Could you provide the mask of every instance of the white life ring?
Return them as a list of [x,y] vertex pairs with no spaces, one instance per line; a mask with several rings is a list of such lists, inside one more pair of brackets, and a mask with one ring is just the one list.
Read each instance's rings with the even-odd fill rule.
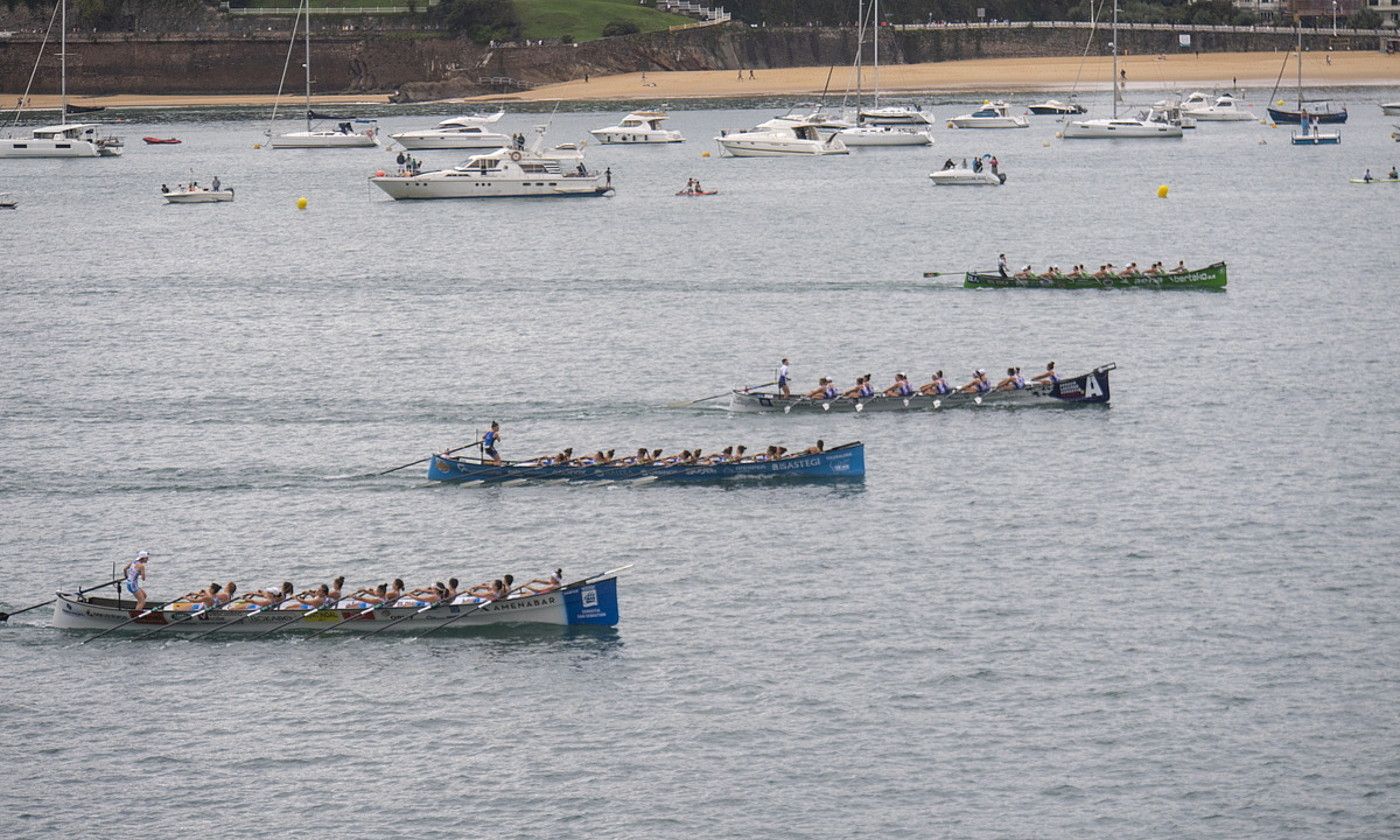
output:
[[511,161],[517,162],[521,160],[522,156],[521,152],[517,151],[511,151],[510,155]]

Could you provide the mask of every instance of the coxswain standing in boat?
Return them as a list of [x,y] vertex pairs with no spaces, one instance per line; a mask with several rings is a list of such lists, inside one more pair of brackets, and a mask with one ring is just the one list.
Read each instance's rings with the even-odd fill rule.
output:
[[1008,263],[1006,255],[1003,253],[999,255],[998,262],[998,271],[1002,279],[1009,279],[1008,268]]
[[147,595],[144,586],[147,576],[147,564],[150,556],[148,552],[143,550],[138,553],[135,559],[125,566],[123,572],[126,590],[135,597],[137,611],[144,610]]
[[786,398],[791,396],[789,384],[789,362],[787,358],[782,358],[778,372],[778,388],[782,396]]
[[502,461],[496,449],[497,443],[501,440],[500,431],[500,424],[494,420],[491,424],[490,429],[482,439],[482,445],[483,453],[489,460],[491,464],[497,466],[501,465]]

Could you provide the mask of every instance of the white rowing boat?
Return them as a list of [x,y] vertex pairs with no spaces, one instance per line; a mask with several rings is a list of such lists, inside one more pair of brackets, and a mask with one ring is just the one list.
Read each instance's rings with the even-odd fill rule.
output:
[[615,574],[587,579],[548,593],[514,596],[493,602],[462,595],[450,606],[396,606],[368,611],[369,604],[344,598],[337,607],[317,610],[267,609],[256,612],[226,609],[190,609],[191,604],[167,603],[143,616],[130,601],[58,591],[52,626],[64,630],[105,632],[121,628],[144,632],[168,627],[168,635],[191,635],[215,630],[230,635],[255,635],[285,625],[288,631],[320,631],[340,622],[346,622],[340,629],[347,632],[376,632],[421,633],[445,626],[466,628],[497,624],[616,625],[619,619]]

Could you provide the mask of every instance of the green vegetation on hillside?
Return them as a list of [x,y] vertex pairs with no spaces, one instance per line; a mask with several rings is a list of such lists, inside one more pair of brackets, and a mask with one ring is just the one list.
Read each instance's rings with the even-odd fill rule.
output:
[[658,11],[651,7],[639,5],[635,0],[515,0],[514,4],[521,20],[524,38],[555,40],[569,34],[576,42],[602,38],[604,27],[612,21],[634,23],[641,32],[663,30],[673,26],[696,22],[695,19]]

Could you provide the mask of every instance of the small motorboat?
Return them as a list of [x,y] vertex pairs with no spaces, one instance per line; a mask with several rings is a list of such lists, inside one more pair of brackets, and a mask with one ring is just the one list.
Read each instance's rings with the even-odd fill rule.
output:
[[970,168],[953,168],[931,173],[929,176],[935,185],[992,186],[998,186],[1005,183],[1007,176],[1003,173],[992,173],[988,168],[977,171]]
[[142,138],[145,143],[149,145],[173,145],[183,143],[179,138],[161,138],[150,136]]
[[0,193],[0,209],[15,209],[17,206],[17,200],[9,193]]
[[611,144],[679,143],[685,140],[679,131],[665,129],[660,125],[670,116],[664,111],[634,111],[615,125],[590,131],[600,143]]
[[216,190],[195,186],[181,188],[162,194],[166,201],[171,204],[186,204],[232,202],[236,196],[233,188],[227,187]]
[[1253,113],[1238,107],[1237,102],[1230,93],[1221,94],[1212,104],[1206,95],[1198,91],[1191,94],[1181,105],[1184,114],[1199,121],[1212,121],[1221,122],[1236,121],[1241,122],[1248,121],[1252,122],[1256,119]]
[[1032,115],[1042,116],[1047,115],[1071,115],[1087,113],[1087,109],[1079,103],[1064,103],[1054,99],[1049,99],[1042,103],[1038,103],[1027,106],[1029,111]]
[[1008,103],[1001,101],[984,103],[977,111],[952,118],[948,121],[949,128],[974,129],[1028,128],[1030,123],[1024,116],[1010,115]]
[[703,191],[705,190],[682,190],[675,193],[676,196],[694,197],[711,196],[716,195],[720,192],[717,190]]
[[932,144],[933,140],[927,129],[914,126],[866,124],[842,129],[836,133],[846,146],[926,146]]
[[1382,110],[1384,115],[1391,116],[1400,116],[1400,102],[1395,102],[1391,103],[1385,103],[1381,105]]

